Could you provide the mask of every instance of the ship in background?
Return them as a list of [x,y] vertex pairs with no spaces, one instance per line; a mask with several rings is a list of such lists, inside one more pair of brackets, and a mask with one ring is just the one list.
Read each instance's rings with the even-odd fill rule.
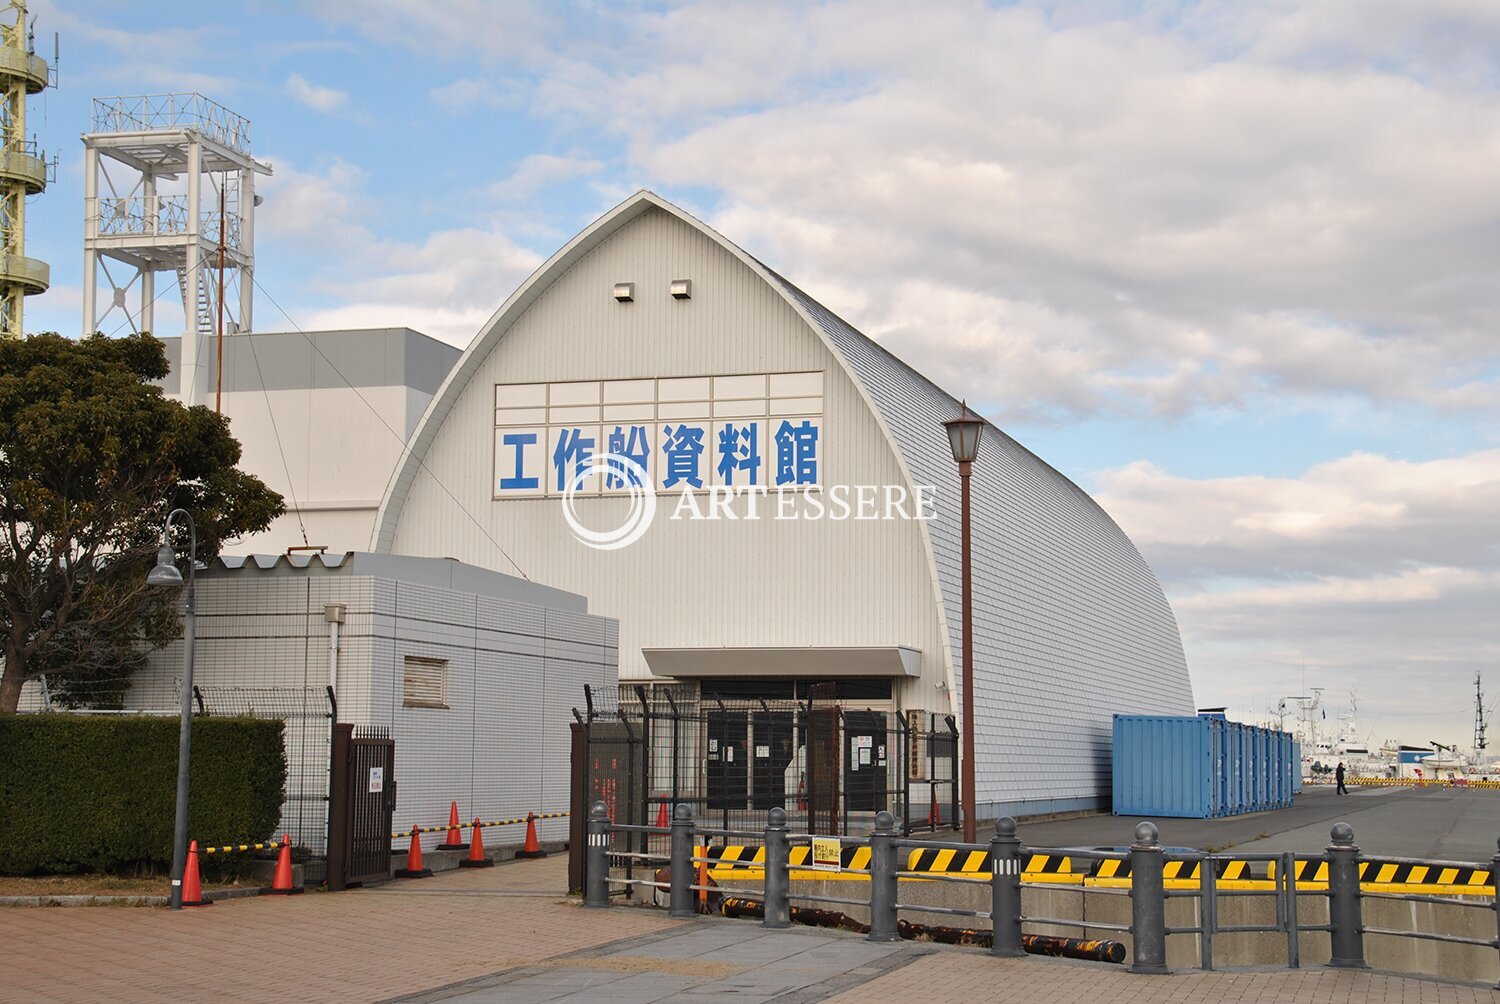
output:
[[1500,760],[1488,753],[1487,728],[1491,708],[1485,706],[1482,677],[1477,673],[1474,682],[1474,719],[1472,744],[1467,752],[1458,746],[1433,741],[1423,745],[1404,744],[1391,737],[1375,746],[1372,733],[1363,733],[1358,722],[1358,694],[1350,691],[1347,708],[1332,728],[1320,727],[1327,719],[1320,688],[1310,688],[1310,694],[1283,699],[1271,713],[1281,726],[1294,710],[1299,720],[1289,728],[1302,746],[1303,776],[1308,779],[1331,775],[1337,764],[1343,762],[1348,776],[1437,780],[1467,778],[1500,778]]

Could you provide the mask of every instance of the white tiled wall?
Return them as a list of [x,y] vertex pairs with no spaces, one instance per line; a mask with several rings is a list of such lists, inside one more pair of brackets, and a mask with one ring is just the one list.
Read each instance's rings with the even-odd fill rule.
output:
[[[270,576],[248,572],[202,579],[199,583],[197,681],[203,685],[323,688],[328,680],[328,626],[323,617],[324,604],[343,603],[347,610],[341,630],[337,694],[341,721],[389,727],[396,742],[397,828],[446,823],[451,801],[457,801],[462,818],[500,819],[568,809],[571,709],[583,704],[583,685],[614,688],[618,669],[618,628],[615,620],[430,586],[367,576]],[[447,709],[402,708],[402,668],[406,655],[447,659]],[[153,654],[143,682],[174,678],[181,665],[181,641]],[[520,841],[525,827],[485,831],[488,843]],[[542,838],[564,836],[566,819],[541,823]],[[326,772],[326,746],[307,744],[321,759],[315,770]],[[436,833],[426,838],[429,847],[443,839]]]

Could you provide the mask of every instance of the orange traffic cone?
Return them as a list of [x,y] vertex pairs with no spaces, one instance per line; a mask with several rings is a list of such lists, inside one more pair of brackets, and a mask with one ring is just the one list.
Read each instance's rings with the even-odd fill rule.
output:
[[450,819],[446,838],[443,844],[439,845],[436,849],[441,850],[465,850],[469,845],[462,842],[462,837],[457,802],[453,801],[450,808]]
[[654,827],[665,829],[670,828],[670,817],[667,802],[665,799],[660,804]]
[[413,825],[411,832],[411,842],[407,860],[406,867],[395,871],[395,876],[403,878],[417,878],[428,877],[432,876],[432,871],[423,865],[419,826]]
[[940,807],[936,793],[936,789],[934,785],[931,790],[931,805],[929,819],[929,824],[935,829],[941,826],[941,820]]
[[546,852],[541,849],[537,836],[534,813],[528,811],[527,818],[527,829],[523,849],[516,854],[517,858],[536,858],[547,857]]
[[479,818],[476,817],[473,822],[473,831],[467,859],[459,863],[462,868],[480,868],[493,866],[494,861],[485,856],[482,839],[482,831]]
[[192,840],[189,848],[182,880],[182,893],[181,906],[186,907],[211,906],[213,901],[205,900],[202,896],[199,869],[199,854],[197,842]]
[[270,893],[275,894],[287,895],[300,894],[305,890],[300,886],[294,886],[294,875],[291,857],[291,852],[289,835],[284,834],[280,848],[272,886]]

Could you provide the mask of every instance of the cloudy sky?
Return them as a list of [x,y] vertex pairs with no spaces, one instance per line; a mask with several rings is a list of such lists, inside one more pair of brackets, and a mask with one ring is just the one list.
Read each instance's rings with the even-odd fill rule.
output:
[[[524,3],[511,0],[246,0],[228,16],[212,5],[53,0],[34,4],[41,49],[62,32],[61,89],[32,101],[31,126],[61,158],[59,182],[30,208],[29,252],[53,262],[53,290],[27,302],[28,329],[80,330],[82,147],[91,96],[197,90],[252,118],[257,155],[275,165],[258,222],[259,282],[298,326],[409,325],[462,346],[524,276],[597,214],[643,186],[683,205],[984,412],[1096,495],[1135,540],[1161,579],[1181,623],[1198,702],[1260,719],[1277,699],[1322,686],[1331,725],[1357,690],[1362,732],[1376,740],[1471,742],[1474,673],[1500,698],[1500,12],[1491,0],[1077,3]],[[290,322],[262,295],[256,327],[283,330]],[[181,327],[164,297],[157,310],[161,334]]]

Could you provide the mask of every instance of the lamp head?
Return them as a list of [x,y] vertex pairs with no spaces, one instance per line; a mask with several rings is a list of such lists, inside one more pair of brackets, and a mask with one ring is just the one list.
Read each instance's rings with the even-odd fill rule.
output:
[[164,543],[159,550],[157,565],[148,573],[146,581],[150,586],[181,586],[184,581],[182,574],[175,564],[175,553],[170,546]]
[[955,462],[961,464],[973,462],[977,455],[978,446],[984,422],[980,417],[970,412],[965,403],[960,416],[944,423],[950,441],[950,445]]

